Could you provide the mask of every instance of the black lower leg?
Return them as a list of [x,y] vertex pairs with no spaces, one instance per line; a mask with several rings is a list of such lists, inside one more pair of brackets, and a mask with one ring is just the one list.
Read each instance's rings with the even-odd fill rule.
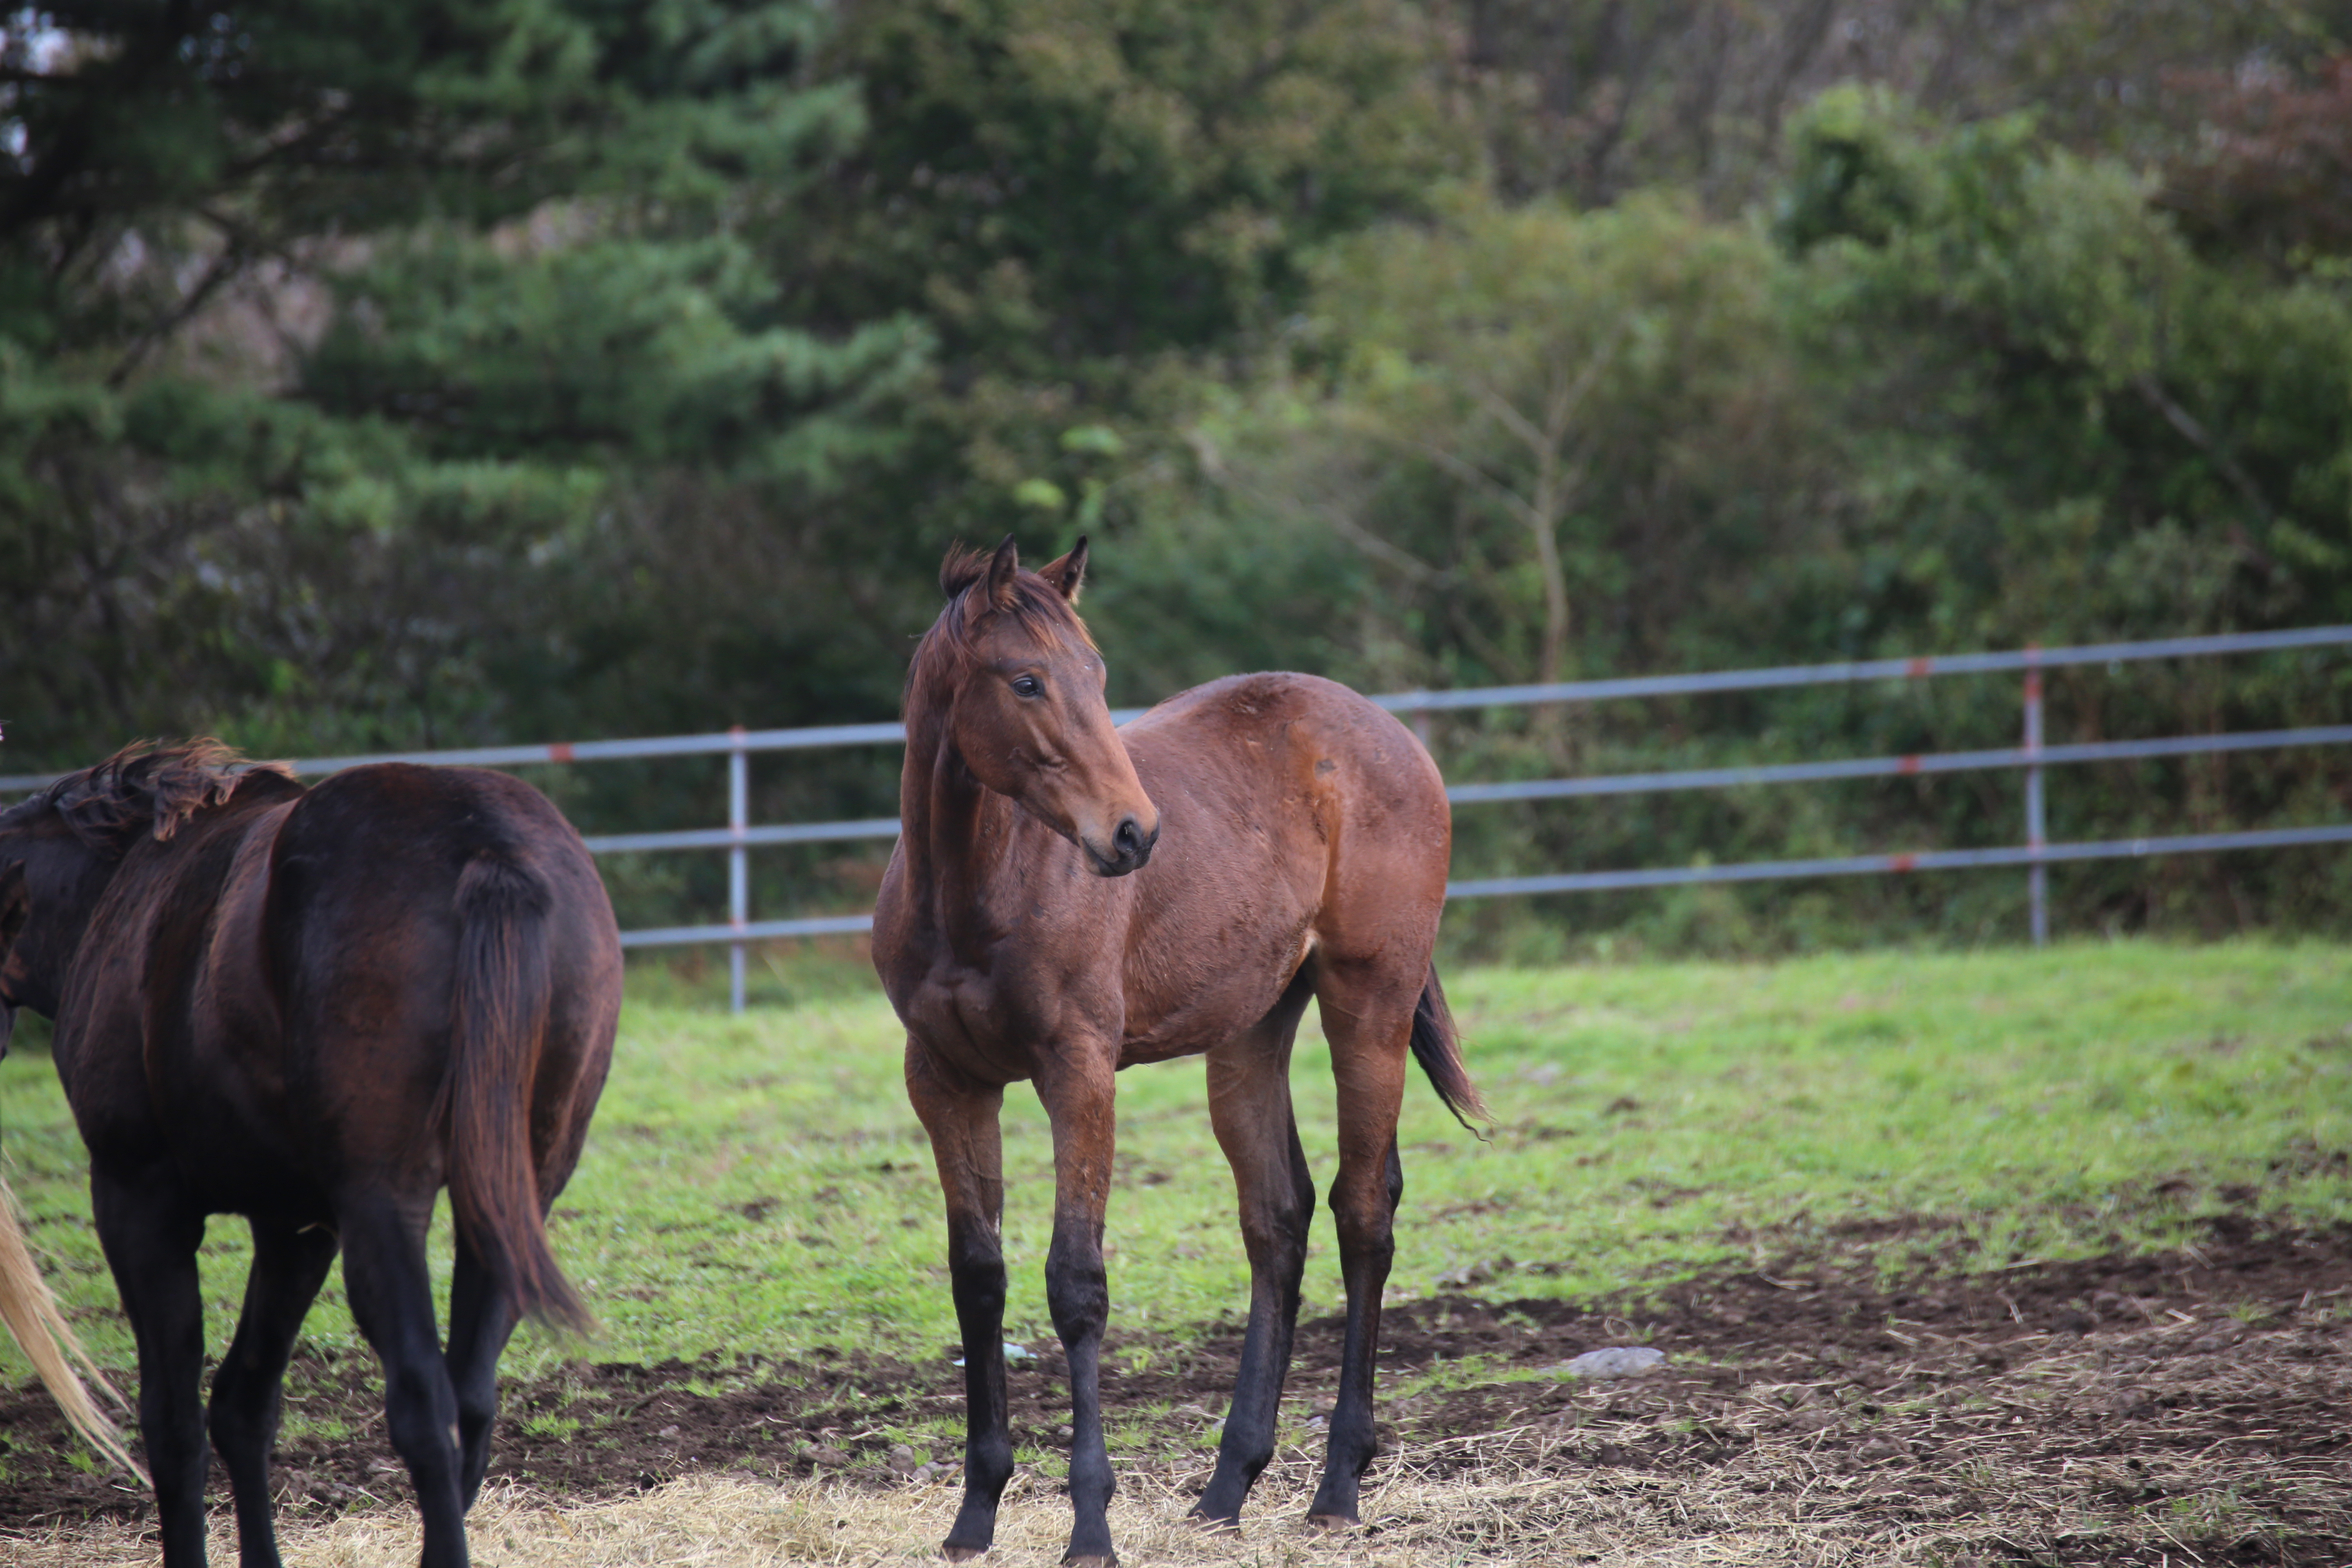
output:
[[1066,1352],[1071,1388],[1073,1434],[1068,1480],[1075,1519],[1065,1563],[1115,1563],[1107,1509],[1116,1486],[1108,1458],[1100,1403],[1099,1349],[1108,1314],[1108,1289],[1097,1230],[1089,1239],[1069,1235],[1072,1227],[1058,1223],[1046,1266],[1049,1309]]
[[204,1351],[196,1254],[204,1235],[204,1219],[146,1187],[92,1170],[93,1219],[136,1338],[140,1382],[139,1419],[148,1468],[154,1486],[164,1568],[201,1568],[206,1560],[204,1490],[209,1461],[200,1384]]
[[1304,1153],[1294,1129],[1290,1131],[1287,1191],[1265,1195],[1273,1200],[1257,1205],[1264,1211],[1245,1217],[1244,1233],[1252,1266],[1252,1304],[1232,1403],[1222,1433],[1214,1472],[1193,1514],[1213,1524],[1237,1527],[1242,1503],[1274,1454],[1281,1396],[1290,1361],[1314,1197]]
[[268,1479],[268,1461],[279,1423],[284,1373],[301,1324],[332,1262],[338,1246],[335,1233],[325,1225],[299,1227],[285,1221],[253,1220],[254,1258],[238,1328],[215,1374],[209,1410],[211,1440],[228,1476],[237,1521],[242,1568],[279,1568]]
[[1339,1389],[1331,1422],[1324,1474],[1309,1510],[1309,1520],[1330,1526],[1360,1523],[1359,1482],[1378,1451],[1372,1394],[1382,1295],[1393,1256],[1392,1218],[1402,1192],[1402,1171],[1396,1144],[1391,1138],[1386,1161],[1383,1202],[1368,1214],[1349,1215],[1335,1186],[1332,1206],[1339,1214],[1343,1279],[1348,1300]]
[[353,1315],[378,1356],[384,1375],[387,1436],[410,1473],[423,1522],[422,1568],[467,1568],[457,1403],[436,1330],[424,1255],[423,1215],[379,1199],[343,1215],[346,1289]]
[[942,1550],[953,1561],[984,1552],[992,1543],[997,1509],[1013,1468],[1002,1330],[1008,1279],[993,1228],[975,1220],[954,1226],[950,1240],[951,1285],[964,1355],[967,1420],[964,1499]]
[[497,1363],[517,1320],[503,1290],[462,1235],[457,1239],[451,1293],[449,1342],[445,1360],[457,1406],[459,1446],[459,1488],[462,1506],[469,1510],[486,1478],[498,1403]]

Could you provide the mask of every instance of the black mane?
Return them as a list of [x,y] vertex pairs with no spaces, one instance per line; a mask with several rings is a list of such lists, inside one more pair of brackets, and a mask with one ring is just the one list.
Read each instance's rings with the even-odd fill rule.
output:
[[53,808],[83,843],[110,856],[121,856],[143,833],[167,842],[194,813],[228,802],[247,780],[266,777],[291,781],[291,772],[282,763],[248,762],[239,752],[217,741],[201,738],[168,746],[136,741],[94,766],[58,778],[26,805]]

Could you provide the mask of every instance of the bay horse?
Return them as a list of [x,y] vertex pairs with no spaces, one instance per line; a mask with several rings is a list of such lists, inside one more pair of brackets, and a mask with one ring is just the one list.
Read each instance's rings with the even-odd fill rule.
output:
[[[307,790],[279,768],[247,766],[215,742],[129,748],[0,814],[0,922],[16,927],[0,959],[0,1023],[24,1006],[54,1019],[53,1058],[89,1156],[93,1220],[137,1342],[139,1415],[168,1568],[205,1563],[206,1432],[230,1479],[244,1568],[278,1564],[267,1471],[295,1335],[340,1248],[352,1314],[384,1368],[387,1430],[418,1494],[425,1568],[464,1568],[464,1517],[486,1474],[499,1353],[521,1315],[579,1329],[588,1314],[549,1252],[543,1215],[575,1165],[609,1061],[622,984],[617,930],[602,884],[577,834],[537,790],[497,773],[390,763],[352,768]],[[243,1310],[205,1405],[199,1394],[205,1344],[196,1258],[208,1215],[245,1215],[254,1245]],[[424,1245],[437,1191],[450,1190],[457,1253],[446,1353],[437,1331]]]
[[1359,1480],[1376,1451],[1371,1392],[1381,1305],[1403,1179],[1395,1134],[1409,1055],[1457,1117],[1484,1115],[1432,962],[1451,849],[1449,808],[1435,764],[1399,721],[1343,686],[1300,673],[1231,677],[1179,695],[1117,731],[1104,701],[1105,663],[1075,610],[1086,567],[1087,542],[1035,572],[1023,570],[1010,537],[990,554],[951,551],[941,570],[946,606],[915,653],[907,686],[901,833],[877,903],[873,959],[908,1036],[904,1069],[911,1103],[929,1138],[945,1200],[951,1286],[965,1360],[968,1424],[963,1501],[942,1550],[957,1562],[987,1551],[1013,1461],[1006,1405],[1000,1112],[1006,1084],[1031,1079],[1052,1123],[1056,1200],[1045,1274],[1050,1315],[1066,1352],[1073,1404],[1069,1563],[1115,1563],[1106,1509],[1114,1490],[1099,1400],[1099,1348],[1109,1308],[1101,1241],[1114,1159],[1114,1074],[1126,1067],[1204,1052],[1211,1122],[1235,1181],[1253,1292],[1237,1384],[1197,1519],[1229,1529],[1274,1449],[1315,1194],[1292,1110],[1287,1066],[1307,1000],[1318,1002],[1338,1086],[1339,1168],[1330,1194],[1348,1305],[1340,1383],[1311,1521],[1334,1527],[1358,1523]]

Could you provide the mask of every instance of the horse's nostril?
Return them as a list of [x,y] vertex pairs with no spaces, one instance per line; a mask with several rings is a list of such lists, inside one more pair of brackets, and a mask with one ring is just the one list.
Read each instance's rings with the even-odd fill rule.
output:
[[1114,848],[1122,858],[1132,858],[1139,855],[1145,847],[1139,826],[1132,816],[1121,820],[1114,834]]

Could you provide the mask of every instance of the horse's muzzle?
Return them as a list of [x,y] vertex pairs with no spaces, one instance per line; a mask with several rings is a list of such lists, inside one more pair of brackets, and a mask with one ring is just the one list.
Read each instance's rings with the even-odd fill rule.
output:
[[1149,860],[1159,836],[1158,825],[1147,831],[1133,815],[1122,818],[1112,835],[1110,853],[1106,855],[1089,843],[1083,846],[1091,869],[1097,875],[1108,878],[1126,875],[1144,866]]

